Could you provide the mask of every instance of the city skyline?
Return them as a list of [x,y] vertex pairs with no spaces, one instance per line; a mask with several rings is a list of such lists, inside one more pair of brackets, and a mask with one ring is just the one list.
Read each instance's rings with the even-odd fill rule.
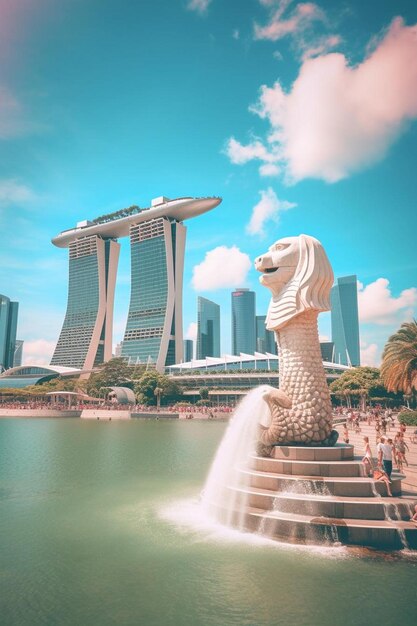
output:
[[[231,352],[231,320],[227,305],[232,289],[243,286],[256,292],[258,316],[267,313],[268,295],[259,286],[252,260],[278,237],[308,233],[322,241],[337,276],[358,275],[362,364],[378,364],[385,341],[403,321],[417,315],[417,266],[413,249],[416,184],[413,168],[417,157],[417,82],[415,30],[417,6],[409,1],[379,2],[377,12],[369,3],[349,2],[349,11],[340,13],[329,0],[316,3],[315,19],[297,20],[297,2],[288,3],[280,18],[271,8],[279,3],[241,0],[238,13],[223,0],[191,4],[185,1],[137,3],[91,0],[87,5],[64,0],[55,6],[45,0],[34,2],[14,2],[2,20],[0,103],[0,224],[3,232],[0,253],[0,291],[20,303],[18,336],[25,341],[24,362],[49,363],[65,315],[67,266],[63,253],[49,244],[52,236],[72,223],[136,204],[144,207],[158,192],[171,196],[217,194],[224,202],[212,215],[203,215],[189,226],[184,273],[184,337],[195,337],[195,299],[199,294],[220,303],[223,311],[221,352]],[[130,256],[128,241],[122,241],[115,298],[114,345],[123,339],[129,306]],[[320,335],[330,337],[330,314],[320,315]],[[331,75],[339,89],[335,91],[325,78]],[[330,133],[328,120],[336,122]]]

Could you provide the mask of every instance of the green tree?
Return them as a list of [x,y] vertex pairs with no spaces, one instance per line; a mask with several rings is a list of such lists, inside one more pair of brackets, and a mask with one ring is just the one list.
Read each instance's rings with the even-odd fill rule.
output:
[[123,386],[132,388],[133,386],[131,375],[132,375],[131,369],[123,358],[117,357],[119,358],[114,358],[104,364],[100,371],[91,375],[87,384],[87,391],[89,395],[96,396],[100,393],[100,390],[115,386]]
[[[135,382],[134,389],[136,396],[138,402],[142,404],[153,405],[157,403],[158,397],[174,400],[181,394],[181,390],[176,381],[169,377],[159,373],[155,370],[148,370]],[[156,388],[160,390],[159,392],[155,393]]]
[[342,400],[344,399],[349,407],[352,405],[352,400],[359,401],[363,410],[365,409],[367,400],[373,397],[388,397],[388,393],[382,382],[378,368],[368,367],[358,367],[347,370],[337,379],[331,383],[330,388],[331,392]]
[[200,387],[199,393],[201,400],[208,400],[209,398],[209,389],[206,387],[202,387],[201,389]]
[[383,380],[388,390],[393,391],[401,391],[410,397],[417,388],[417,320],[411,322],[403,323],[398,331],[389,337],[384,349],[382,357],[381,374]]

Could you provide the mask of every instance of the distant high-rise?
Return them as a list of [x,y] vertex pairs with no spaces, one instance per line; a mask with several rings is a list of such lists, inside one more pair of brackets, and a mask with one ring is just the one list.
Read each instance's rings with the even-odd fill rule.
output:
[[256,350],[261,353],[268,353],[276,355],[277,353],[277,349],[275,337],[274,332],[267,330],[265,323],[266,321],[266,314],[261,316],[256,316]]
[[220,357],[220,306],[217,304],[205,298],[199,296],[197,303],[197,313],[198,317],[197,326],[197,359],[203,359],[207,357]]
[[6,296],[0,294],[0,371],[13,367],[16,344],[17,321],[18,315],[18,303],[12,301]]
[[22,365],[23,355],[23,349],[24,341],[22,340],[17,340],[16,338],[14,357],[13,363],[13,367],[17,367]]
[[114,355],[116,358],[120,358],[122,354],[123,341],[120,341],[117,345],[116,343]]
[[334,362],[334,343],[331,341],[320,341],[320,346],[322,359],[327,362]]
[[95,234],[91,236],[77,239],[69,244],[69,285],[67,310],[60,336],[50,364],[85,369],[90,369],[112,357],[112,329],[114,292],[120,244],[110,239],[103,239]]
[[331,290],[331,318],[332,340],[334,344],[334,362],[342,364],[356,366],[360,366],[360,345],[357,288],[357,277],[354,275],[338,278],[336,283]]
[[184,362],[189,362],[193,360],[194,344],[193,340],[189,339],[185,339],[184,342],[184,349],[183,347],[184,355]]
[[233,291],[231,295],[232,313],[232,355],[238,355],[241,353],[253,354],[256,349],[256,337],[255,292],[243,288]]

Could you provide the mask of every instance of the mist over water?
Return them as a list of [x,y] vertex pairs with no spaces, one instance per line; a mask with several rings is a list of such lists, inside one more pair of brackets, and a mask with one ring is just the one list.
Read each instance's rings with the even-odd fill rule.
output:
[[379,624],[414,625],[417,606],[414,581],[417,575],[417,563],[392,558],[353,556],[347,551],[286,546],[267,539],[228,529],[200,514],[199,496],[210,466],[227,427],[223,422],[172,421],[86,422],[82,420],[1,420],[0,425],[0,624],[7,626],[83,625],[117,626],[276,626],[281,623],[296,626],[341,626]]

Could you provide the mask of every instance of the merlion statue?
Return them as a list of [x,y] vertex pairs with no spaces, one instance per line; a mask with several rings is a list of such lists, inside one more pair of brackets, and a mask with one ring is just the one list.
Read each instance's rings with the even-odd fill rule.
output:
[[269,289],[272,295],[266,321],[267,329],[275,332],[279,353],[279,370],[280,388],[265,394],[264,398],[270,408],[271,418],[269,427],[260,426],[259,443],[259,453],[265,455],[270,454],[273,444],[284,445],[334,445],[337,439],[337,432],[332,430],[332,411],[330,397],[320,350],[317,321],[319,312],[330,310],[330,292],[333,282],[333,272],[325,251],[318,240],[308,235],[280,239],[272,245],[267,253],[257,258],[255,262],[256,269],[261,272],[260,283]]

